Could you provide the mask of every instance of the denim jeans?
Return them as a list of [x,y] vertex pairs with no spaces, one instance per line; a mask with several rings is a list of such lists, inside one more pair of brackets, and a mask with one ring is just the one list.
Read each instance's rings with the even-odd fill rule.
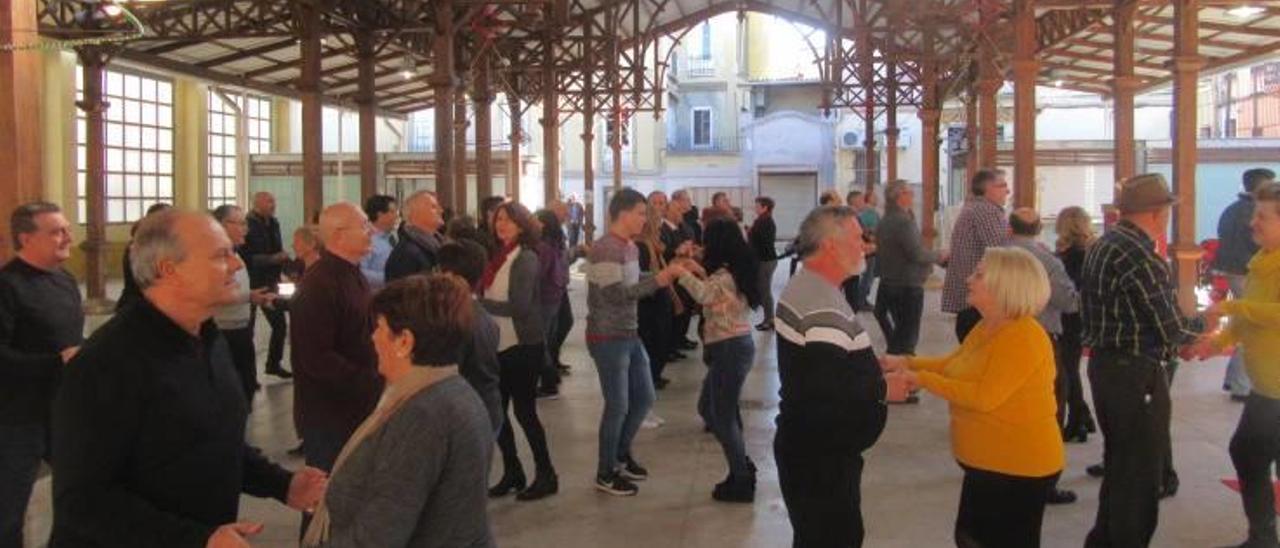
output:
[[42,424],[27,425],[0,425],[0,546],[23,546],[23,525],[28,504],[38,472],[41,459],[45,457],[47,448],[46,429]]
[[[1226,370],[1224,381],[1224,387],[1234,395],[1243,396],[1248,395],[1251,390],[1251,383],[1244,366],[1243,355],[1243,350],[1238,346],[1229,361]],[[1240,275],[1226,275],[1232,298],[1239,298],[1243,297],[1245,277]]]
[[598,475],[607,477],[616,470],[619,460],[631,454],[631,443],[652,406],[655,398],[648,357],[639,337],[588,342],[588,350],[597,368],[600,385],[605,403],[599,431],[599,454]]
[[877,257],[874,255],[864,257],[866,263],[864,272],[859,276],[856,296],[858,305],[864,307],[869,304],[868,298],[869,298],[873,283],[878,275],[877,266]]
[[739,400],[746,377],[753,364],[755,352],[754,342],[748,334],[705,345],[703,358],[708,368],[703,385],[703,394],[707,396],[699,400],[699,413],[707,425],[711,427],[724,452],[731,474],[737,477],[745,477],[750,475],[739,412]]

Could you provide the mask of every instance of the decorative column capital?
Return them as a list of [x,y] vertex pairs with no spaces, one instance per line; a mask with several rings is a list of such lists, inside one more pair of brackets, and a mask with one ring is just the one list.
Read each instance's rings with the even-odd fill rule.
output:
[[917,117],[926,124],[935,124],[939,122],[941,118],[941,109],[927,108],[917,111]]
[[1127,91],[1131,93],[1141,85],[1142,79],[1136,76],[1130,75],[1122,75],[1118,76],[1114,76],[1111,81],[1113,90],[1117,93],[1124,91]]
[[979,95],[993,95],[997,93],[1005,82],[1001,79],[985,79],[977,82],[975,88]]
[[1175,56],[1170,62],[1171,68],[1174,72],[1181,73],[1200,71],[1205,65],[1205,61],[1203,57],[1196,55],[1184,56]]
[[901,129],[897,127],[889,127],[884,130],[886,137],[891,138],[897,138],[901,133]]
[[1022,76],[1029,76],[1033,79],[1038,72],[1040,67],[1040,62],[1034,59],[1016,59],[1011,64],[1013,73],[1015,77]]

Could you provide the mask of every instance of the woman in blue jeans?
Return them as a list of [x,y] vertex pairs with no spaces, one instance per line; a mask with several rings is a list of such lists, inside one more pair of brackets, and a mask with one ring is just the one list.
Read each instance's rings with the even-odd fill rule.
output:
[[699,400],[699,412],[721,445],[729,465],[729,475],[724,481],[716,485],[712,493],[713,499],[726,502],[753,502],[755,492],[755,467],[746,455],[739,412],[739,399],[744,382],[753,362],[755,350],[751,334],[751,312],[760,305],[761,296],[757,283],[759,264],[738,226],[730,220],[717,220],[708,225],[704,233],[704,258],[702,267],[688,262],[685,267],[704,276],[705,281],[686,272],[678,281],[703,308],[702,336],[704,344],[703,358],[708,368]]
[[598,490],[617,496],[630,496],[638,493],[638,487],[632,482],[647,479],[647,471],[632,458],[631,442],[651,407],[655,396],[647,354],[638,335],[637,301],[670,284],[685,271],[680,265],[671,265],[654,274],[641,274],[638,249],[632,240],[640,234],[646,222],[647,205],[644,196],[632,189],[623,189],[614,196],[609,205],[609,232],[592,245],[588,257],[588,310],[586,336],[589,352],[595,362],[605,403],[599,431],[599,462],[595,484]]

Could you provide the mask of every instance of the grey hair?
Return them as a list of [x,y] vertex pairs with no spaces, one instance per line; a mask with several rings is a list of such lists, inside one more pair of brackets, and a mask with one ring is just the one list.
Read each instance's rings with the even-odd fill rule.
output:
[[35,218],[40,215],[52,213],[61,213],[61,209],[57,204],[41,201],[37,201],[21,205],[12,212],[10,220],[10,226],[13,248],[20,251],[22,246],[19,236],[23,234],[31,234],[37,232],[38,228]]
[[857,213],[849,206],[822,206],[811,211],[805,218],[800,227],[799,234],[795,240],[795,250],[797,258],[803,260],[817,252],[821,243],[835,235],[839,230],[839,226],[843,221],[855,218]]
[[403,214],[406,219],[414,215],[416,209],[426,197],[436,197],[435,193],[431,191],[423,190],[412,194],[403,202]]
[[[897,200],[903,192],[910,191],[909,185],[908,181],[901,179],[896,179],[887,183],[884,189],[885,201],[884,206],[886,210],[903,210],[897,205]],[[909,208],[906,212],[910,213]]]
[[177,222],[188,213],[175,209],[169,209],[144,218],[139,224],[130,247],[130,268],[140,290],[144,290],[155,284],[159,277],[159,261],[166,260],[179,263],[187,258],[187,251],[175,229]]

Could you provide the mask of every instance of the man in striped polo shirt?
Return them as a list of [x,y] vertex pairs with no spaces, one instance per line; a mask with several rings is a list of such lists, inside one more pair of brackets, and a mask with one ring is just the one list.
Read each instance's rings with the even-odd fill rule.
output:
[[871,346],[871,338],[861,327],[840,289],[842,282],[864,269],[862,233],[853,209],[839,205],[816,208],[803,222],[795,244],[797,257],[803,261],[804,269],[791,278],[778,301],[776,321],[781,400],[774,449],[780,484],[793,528],[794,546],[861,546],[864,534],[860,510],[860,484],[863,462],[861,454],[876,442],[886,421],[886,384]]

